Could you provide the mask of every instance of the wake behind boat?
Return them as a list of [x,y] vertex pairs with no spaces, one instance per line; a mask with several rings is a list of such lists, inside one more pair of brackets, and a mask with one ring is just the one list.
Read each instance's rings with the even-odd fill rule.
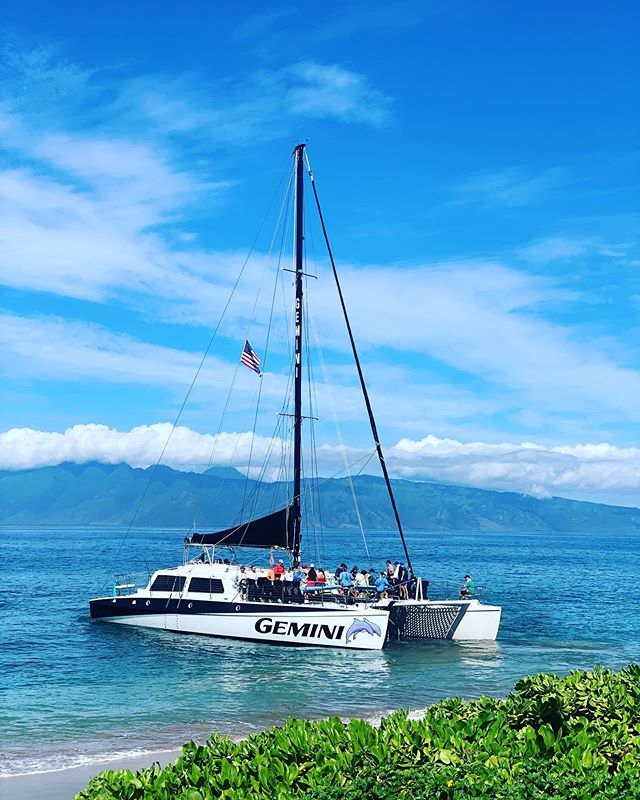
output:
[[[275,644],[337,647],[359,649],[379,649],[392,640],[448,639],[494,640],[497,636],[502,608],[481,603],[469,595],[450,600],[433,600],[428,598],[428,581],[415,576],[344,299],[304,143],[295,147],[290,185],[294,199],[294,270],[294,297],[292,319],[293,346],[290,363],[292,390],[279,415],[277,432],[287,419],[290,448],[283,447],[281,467],[284,472],[291,466],[290,495],[286,502],[223,530],[207,533],[192,531],[185,541],[183,565],[154,572],[145,588],[137,589],[127,582],[114,584],[113,595],[90,600],[91,619],[98,621]],[[310,453],[305,462],[315,464],[313,425],[315,419],[310,374],[304,381],[303,360],[308,352],[308,322],[305,312],[305,234],[304,185],[306,164],[371,430],[375,450],[385,483],[408,567],[387,586],[379,581],[352,584],[345,578],[318,583],[301,572],[303,509],[305,503],[309,539],[311,527],[317,537],[318,516],[314,504],[314,489],[320,479],[318,475],[303,476],[303,421],[308,421],[311,432]],[[268,553],[272,565],[280,554],[277,567],[245,567],[237,558],[237,550]],[[240,362],[261,376],[261,360],[246,338]],[[309,409],[303,409],[303,383],[309,391]]]

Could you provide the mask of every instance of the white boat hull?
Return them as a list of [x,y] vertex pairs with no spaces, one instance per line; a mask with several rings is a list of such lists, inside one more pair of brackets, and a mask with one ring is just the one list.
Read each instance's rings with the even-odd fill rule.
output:
[[134,597],[104,598],[92,601],[92,616],[95,621],[150,628],[180,633],[188,633],[292,646],[316,646],[374,650],[380,650],[387,641],[436,639],[467,640],[496,640],[501,614],[501,607],[484,605],[475,600],[453,601],[388,601],[376,606],[371,605],[310,607],[304,604],[266,605],[259,603],[227,604],[224,613],[193,608],[194,603],[171,600],[158,603]]
[[380,650],[385,643],[389,616],[386,611],[372,608],[306,612],[296,607],[276,611],[258,609],[249,613],[242,612],[225,614],[189,613],[138,614],[101,617],[99,621],[127,625],[152,628],[174,632],[188,633],[291,646],[317,646],[372,650]]

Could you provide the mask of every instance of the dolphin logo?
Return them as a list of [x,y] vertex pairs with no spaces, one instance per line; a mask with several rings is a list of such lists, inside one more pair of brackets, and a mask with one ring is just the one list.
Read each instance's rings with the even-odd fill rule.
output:
[[346,643],[349,643],[355,639],[359,633],[366,632],[370,635],[374,635],[381,636],[381,629],[374,623],[365,618],[359,619],[355,618],[354,620],[347,630],[346,639]]

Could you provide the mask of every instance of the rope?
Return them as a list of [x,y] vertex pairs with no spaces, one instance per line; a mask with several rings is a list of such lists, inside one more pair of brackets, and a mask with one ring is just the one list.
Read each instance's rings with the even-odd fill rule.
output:
[[353,354],[368,415],[371,430],[395,519],[407,562],[409,573],[413,576],[413,569],[398,510],[376,424],[365,383],[364,376],[360,362],[339,279],[319,200],[318,193],[308,157],[305,152],[306,162],[327,250],[332,268],[333,275],[337,290]]

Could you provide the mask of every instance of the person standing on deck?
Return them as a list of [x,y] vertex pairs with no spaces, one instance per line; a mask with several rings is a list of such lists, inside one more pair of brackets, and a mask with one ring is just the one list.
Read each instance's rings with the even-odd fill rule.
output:
[[284,565],[283,559],[279,559],[277,564],[273,568],[274,580],[278,581],[282,580],[284,575],[286,571]]
[[399,594],[402,599],[408,599],[408,572],[402,563],[397,561],[395,564],[395,574],[399,590]]
[[386,572],[381,572],[376,582],[375,587],[379,598],[385,598],[388,596],[386,591],[389,584]]

